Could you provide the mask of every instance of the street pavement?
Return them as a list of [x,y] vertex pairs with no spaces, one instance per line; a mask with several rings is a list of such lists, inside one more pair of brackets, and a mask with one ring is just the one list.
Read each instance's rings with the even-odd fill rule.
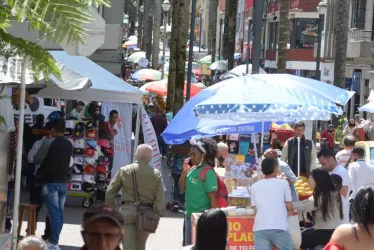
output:
[[[182,243],[183,215],[169,211],[167,211],[166,216],[161,219],[159,227],[156,233],[151,235],[148,240],[146,250],[157,250],[161,249],[166,250],[176,250],[182,248]],[[65,223],[60,236],[60,245],[62,250],[78,250],[83,246],[83,242],[80,231],[81,231],[81,221],[85,209],[81,206],[82,198],[68,197],[65,206]],[[166,201],[170,201],[172,189],[171,183],[172,183],[166,164],[163,164],[164,166],[162,170],[164,183],[168,190],[166,192]],[[39,221],[37,225],[37,230],[36,235],[40,236],[43,235],[45,224],[45,210],[43,209],[39,216]],[[21,202],[28,203],[28,193],[21,193]],[[27,225],[25,215],[22,231],[24,236]]]

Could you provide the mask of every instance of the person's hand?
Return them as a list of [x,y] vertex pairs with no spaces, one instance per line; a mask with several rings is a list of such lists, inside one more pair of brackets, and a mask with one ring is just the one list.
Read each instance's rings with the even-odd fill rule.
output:
[[113,129],[113,134],[114,136],[118,134],[118,131],[115,129]]
[[191,169],[191,166],[189,164],[190,158],[186,158],[184,161],[183,166],[183,172],[186,173]]
[[283,179],[286,180],[286,177],[284,173],[282,173],[276,177],[279,179]]

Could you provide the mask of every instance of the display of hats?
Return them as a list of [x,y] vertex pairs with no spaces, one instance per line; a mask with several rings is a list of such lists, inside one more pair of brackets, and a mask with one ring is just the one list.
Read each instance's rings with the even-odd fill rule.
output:
[[96,130],[92,129],[88,130],[87,130],[85,134],[85,138],[90,139],[96,139],[97,135]]
[[54,111],[50,113],[47,118],[49,121],[53,121],[59,119],[59,118],[63,118],[63,113],[60,111]]
[[108,157],[104,156],[99,156],[98,159],[98,163],[101,164],[110,164],[110,159]]
[[70,190],[76,191],[80,191],[82,190],[82,186],[81,183],[76,182],[72,182],[70,186]]
[[95,151],[97,146],[97,141],[95,140],[86,140],[87,145],[94,149]]
[[75,137],[80,138],[84,136],[85,124],[82,122],[78,122],[75,126],[74,135]]
[[96,183],[95,180],[95,175],[89,174],[83,174],[83,181],[91,184],[95,184]]
[[102,164],[98,164],[100,165],[97,165],[96,170],[97,173],[101,173],[106,174],[107,172],[107,166]]
[[83,165],[77,164],[73,166],[72,171],[73,174],[82,174],[83,172]]
[[74,164],[83,165],[83,157],[79,156],[75,156],[74,159]]
[[110,141],[106,139],[99,139],[97,143],[102,147],[107,148],[111,148],[112,146],[110,143]]
[[77,155],[84,155],[84,153],[85,153],[83,148],[75,148],[74,150],[74,154]]
[[90,183],[84,182],[86,183],[83,183],[81,188],[84,192],[89,193],[91,193],[95,191],[94,185]]
[[73,133],[73,129],[69,128],[68,127],[65,131],[64,136],[71,136]]
[[85,140],[83,139],[78,139],[74,140],[74,148],[79,148],[84,149],[85,147]]
[[92,165],[89,165],[85,166],[85,167],[83,172],[87,174],[95,174],[96,172],[96,170],[94,166]]
[[82,182],[83,180],[82,175],[80,174],[72,174],[70,180],[76,182]]
[[94,156],[95,154],[95,150],[91,148],[86,148],[85,151],[85,155],[88,156]]
[[75,128],[74,121],[72,120],[66,120],[65,123],[66,128],[69,129],[67,128],[71,129],[74,129]]
[[104,154],[104,156],[111,157],[115,156],[114,155],[114,149],[112,148],[104,148],[103,152]]
[[85,128],[86,126],[86,130],[89,130],[94,128],[94,126],[92,122],[90,120],[88,123],[87,121]]
[[85,157],[85,162],[86,162],[91,165],[95,165],[96,162],[94,157]]
[[107,179],[107,175],[102,173],[98,173],[96,176],[96,181],[99,182],[106,182]]
[[103,192],[106,192],[108,187],[108,184],[104,182],[99,182],[101,183],[97,183],[96,186],[97,189]]

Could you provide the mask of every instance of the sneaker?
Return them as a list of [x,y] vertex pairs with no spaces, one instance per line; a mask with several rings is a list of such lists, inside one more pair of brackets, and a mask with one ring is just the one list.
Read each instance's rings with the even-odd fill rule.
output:
[[48,250],[61,250],[61,248],[57,245],[53,244],[49,242],[47,242],[47,244]]

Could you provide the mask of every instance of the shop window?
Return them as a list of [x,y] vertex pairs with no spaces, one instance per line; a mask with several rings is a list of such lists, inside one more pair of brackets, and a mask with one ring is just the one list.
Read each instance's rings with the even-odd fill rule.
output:
[[272,22],[274,23],[269,23],[269,35],[268,50],[275,50],[277,49],[278,37],[278,22]]
[[352,3],[351,28],[364,29],[365,29],[365,18],[366,4],[366,0],[353,0]]
[[314,49],[314,44],[318,42],[318,19],[296,19],[295,23],[293,25],[291,24],[292,29],[291,42],[291,48],[306,49]]

